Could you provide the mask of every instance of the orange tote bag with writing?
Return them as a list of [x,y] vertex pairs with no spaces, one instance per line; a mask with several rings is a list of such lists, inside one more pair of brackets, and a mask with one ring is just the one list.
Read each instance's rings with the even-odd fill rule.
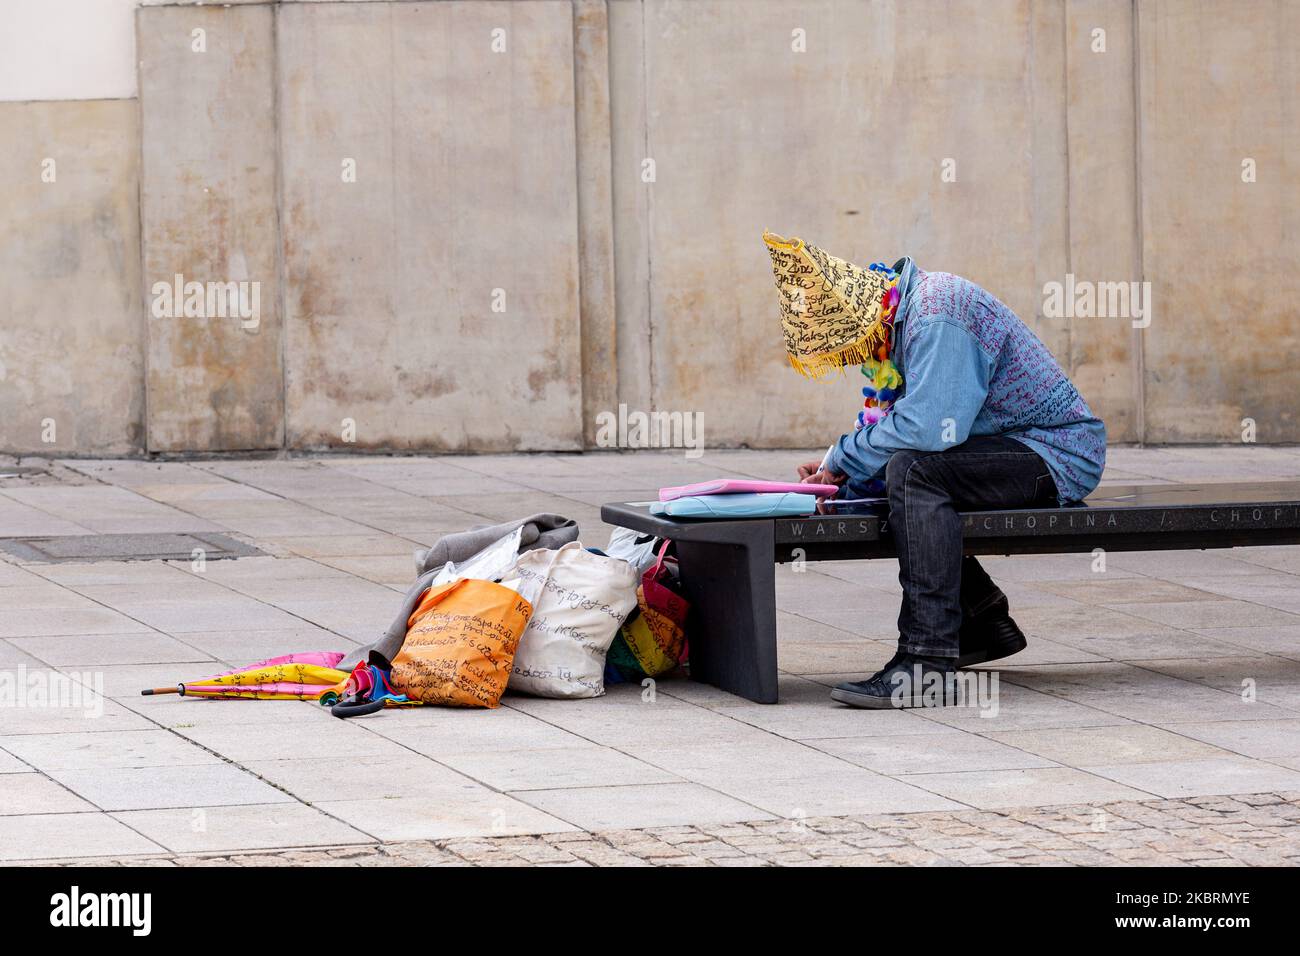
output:
[[534,608],[514,590],[489,581],[464,578],[429,588],[409,618],[406,640],[392,662],[391,681],[396,691],[426,704],[496,708],[509,680],[517,647]]

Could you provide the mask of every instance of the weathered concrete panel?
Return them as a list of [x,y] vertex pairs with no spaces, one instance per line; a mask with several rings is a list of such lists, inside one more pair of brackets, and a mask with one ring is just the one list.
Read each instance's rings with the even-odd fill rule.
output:
[[618,400],[634,409],[649,410],[651,404],[650,227],[650,202],[653,191],[643,181],[643,164],[647,156],[647,125],[644,56],[644,8],[639,0],[612,0],[608,9],[610,55],[611,137],[611,186],[613,201],[616,306],[617,384]]
[[[708,444],[807,445],[827,441],[847,428],[861,399],[856,372],[829,385],[804,382],[790,370],[783,355],[769,261],[759,235],[765,227],[817,243],[835,254],[864,263],[911,253],[925,269],[959,272],[983,284],[1028,319],[1036,315],[1042,294],[1036,280],[1030,39],[1034,26],[1029,0],[964,5],[939,2],[862,4],[858,2],[744,3],[654,0],[645,4],[646,155],[655,161],[657,181],[640,185],[648,207],[652,401],[658,409],[702,412]],[[640,175],[616,154],[615,179]],[[942,181],[945,159],[955,162],[955,182]],[[795,52],[796,29],[805,31],[807,52]],[[619,230],[640,225],[621,216]],[[624,111],[615,103],[616,132]]]
[[[288,444],[294,448],[344,445],[345,418],[355,423],[355,447],[490,450],[579,448],[582,436],[573,23],[568,0],[521,4],[480,2],[295,5],[278,8],[287,330]],[[493,52],[494,30],[503,30],[504,51]],[[350,160],[355,163],[355,182],[344,181]]]
[[[1065,9],[1062,0],[1034,0],[1031,4],[1029,84],[1033,226],[1032,255],[1035,270],[1034,287],[1040,291],[1050,282],[1058,281],[1069,271],[1070,249],[1069,166],[1066,103]],[[1045,316],[1041,297],[1032,313],[1020,313],[1025,320],[1069,372],[1071,325],[1068,319]]]
[[[1183,0],[1177,3],[1139,3],[1141,182],[1144,269],[1154,297],[1154,319],[1145,334],[1146,439],[1153,441],[1241,440],[1244,418],[1254,419],[1260,442],[1300,442],[1300,269],[1296,268],[1300,236],[1300,121],[1296,97],[1300,86],[1300,5],[1286,0],[1245,0],[1227,7],[1211,0]],[[1245,161],[1254,162],[1255,182],[1242,181]]]
[[[236,450],[280,447],[282,439],[283,394],[276,196],[276,142],[273,74],[274,52],[272,8],[263,6],[228,7],[149,7],[137,12],[142,122],[142,217],[144,245],[144,289],[148,319],[148,443],[151,450]],[[257,282],[259,314],[253,318],[154,316],[155,283],[171,284],[177,274],[197,283]],[[244,306],[251,306],[252,286],[248,286]],[[194,50],[200,35],[206,50]]]
[[579,234],[581,371],[583,400],[584,444],[595,445],[596,419],[601,412],[616,408],[618,379],[611,161],[610,59],[608,13],[606,0],[574,0],[574,46]]
[[0,448],[8,452],[51,454],[124,454],[139,451],[143,442],[143,324],[139,282],[137,103],[131,99],[82,102],[0,104],[0,180],[5,186],[0,210],[0,289]]
[[[1132,2],[1128,0],[1083,0],[1066,4],[1065,56],[1068,78],[1068,232],[1070,242],[1068,267],[1051,279],[1064,285],[1068,273],[1083,282],[1131,284],[1142,279],[1137,217],[1136,139]],[[1109,442],[1133,441],[1139,438],[1138,419],[1140,370],[1133,314],[1070,319],[1068,352],[1057,351],[1096,414],[1106,422]]]

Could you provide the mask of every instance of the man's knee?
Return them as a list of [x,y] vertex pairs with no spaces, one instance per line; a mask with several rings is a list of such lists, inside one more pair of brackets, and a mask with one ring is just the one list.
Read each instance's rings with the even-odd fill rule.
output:
[[922,453],[914,450],[902,450],[894,453],[887,462],[885,470],[885,478],[886,486],[889,492],[901,491],[909,469],[916,461],[923,457]]

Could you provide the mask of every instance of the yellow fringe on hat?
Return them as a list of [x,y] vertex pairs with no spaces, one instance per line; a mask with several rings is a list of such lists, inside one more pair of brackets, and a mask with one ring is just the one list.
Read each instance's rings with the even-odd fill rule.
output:
[[864,339],[836,351],[814,355],[804,360],[793,354],[788,355],[790,365],[803,376],[815,380],[824,378],[851,366],[861,365],[877,359],[878,348],[886,343],[888,331],[882,324]]

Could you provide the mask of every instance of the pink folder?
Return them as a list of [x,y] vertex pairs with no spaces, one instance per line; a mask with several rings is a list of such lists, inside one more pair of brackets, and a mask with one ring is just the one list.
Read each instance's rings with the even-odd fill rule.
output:
[[684,497],[723,494],[752,493],[785,493],[810,494],[820,497],[830,497],[839,492],[838,486],[826,484],[810,484],[795,482],[780,482],[734,479],[719,479],[680,486],[660,488],[659,501],[669,501]]

